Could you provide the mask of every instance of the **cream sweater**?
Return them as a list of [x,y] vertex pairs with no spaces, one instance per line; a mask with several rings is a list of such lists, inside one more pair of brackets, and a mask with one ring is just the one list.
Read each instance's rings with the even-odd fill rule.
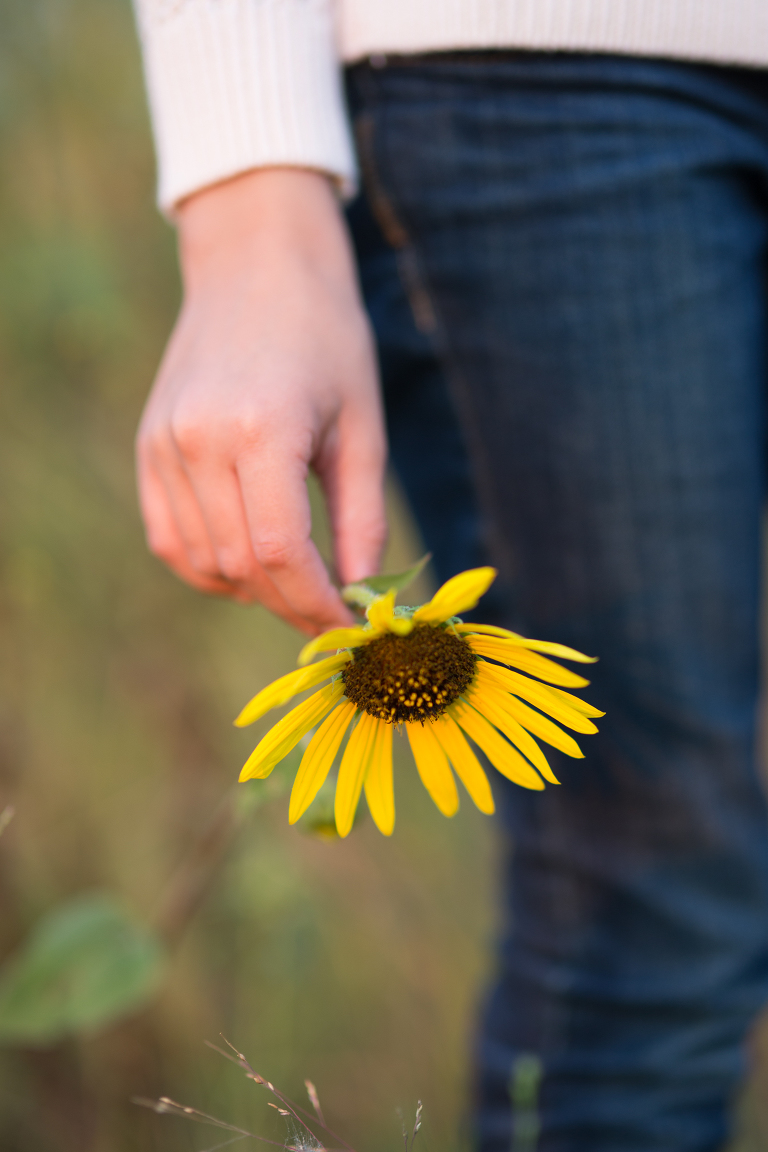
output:
[[355,186],[355,159],[341,88],[340,64],[374,55],[470,48],[505,48],[609,52],[768,67],[768,0],[136,0],[159,163],[159,203],[164,210],[195,190],[255,167],[281,164],[317,168],[336,176],[347,189]]

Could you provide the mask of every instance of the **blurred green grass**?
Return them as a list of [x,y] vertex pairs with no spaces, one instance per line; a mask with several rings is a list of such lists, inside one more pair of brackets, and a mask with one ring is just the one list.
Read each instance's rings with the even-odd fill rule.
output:
[[[0,17],[0,620],[0,806],[13,801],[18,814],[0,842],[0,960],[15,948],[42,914],[73,894],[107,888],[141,918],[153,915],[161,891],[235,777],[259,730],[236,732],[230,721],[251,693],[293,666],[300,638],[267,614],[205,599],[183,587],[146,554],[134,493],[131,438],[179,298],[172,232],[153,208],[154,164],[129,0],[5,0]],[[434,812],[405,756],[398,765],[398,828],[389,843],[367,821],[345,844],[319,842],[287,828],[287,797],[256,811],[181,943],[159,999],[138,1017],[93,1038],[68,1041],[49,1049],[0,1049],[0,1147],[7,1152],[117,1152],[204,1148],[217,1136],[130,1106],[130,1095],[170,1096],[282,1140],[285,1129],[254,1087],[202,1045],[223,1033],[285,1091],[300,1096],[307,1075],[315,1081],[332,1122],[359,1149],[391,1149],[401,1139],[394,1108],[425,1102],[425,1145],[462,1146],[467,1049],[473,998],[486,963],[493,836],[491,823],[465,807],[450,824]],[[419,544],[394,491],[389,568],[403,567],[419,554]]]

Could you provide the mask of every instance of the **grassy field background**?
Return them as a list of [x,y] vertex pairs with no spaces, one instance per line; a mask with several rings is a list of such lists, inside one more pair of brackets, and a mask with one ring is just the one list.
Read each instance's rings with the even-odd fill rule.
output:
[[[293,666],[300,638],[258,608],[247,610],[200,597],[172,578],[146,553],[134,495],[131,438],[179,299],[173,235],[154,208],[154,166],[132,15],[128,0],[5,0],[0,15],[0,617],[0,807],[12,800],[18,813],[0,842],[0,959],[12,953],[42,915],[73,894],[107,889],[141,919],[153,917],[175,870],[201,837],[260,731],[236,732],[231,720],[252,693]],[[202,1044],[225,1034],[270,1078],[294,1095],[311,1076],[332,1119],[355,1146],[373,1151],[399,1146],[398,1105],[409,1112],[424,1099],[426,1144],[447,1149],[460,1145],[469,1018],[490,927],[491,823],[465,807],[453,822],[443,821],[401,763],[398,831],[387,843],[367,821],[346,843],[327,843],[287,828],[287,797],[277,797],[250,815],[199,910],[181,936],[159,996],[143,1014],[92,1038],[66,1041],[51,1048],[0,1048],[0,1147],[6,1152],[118,1152],[209,1148],[216,1136],[177,1119],[157,1117],[128,1103],[130,1095],[168,1095],[283,1141],[285,1129],[260,1092]],[[390,566],[404,566],[418,556],[419,544],[393,495]]]
[[[4,0],[0,22],[0,806],[12,801],[17,814],[0,842],[0,960],[13,953],[42,915],[75,894],[107,890],[139,919],[152,920],[174,897],[173,878],[184,859],[216,857],[221,829],[217,814],[255,737],[232,729],[231,719],[254,691],[293,666],[300,639],[259,609],[247,610],[200,597],[170,576],[146,554],[133,490],[133,431],[180,298],[172,232],[154,211],[153,160],[132,16],[128,0]],[[0,1147],[5,1152],[178,1152],[212,1147],[219,1134],[143,1111],[128,1102],[132,1095],[173,1097],[282,1141],[286,1131],[260,1091],[203,1045],[223,1033],[266,1075],[296,1097],[312,1077],[332,1121],[360,1152],[399,1147],[398,1105],[408,1113],[423,1099],[425,1150],[464,1148],[467,1054],[474,1000],[487,967],[492,925],[493,824],[465,806],[452,823],[436,814],[406,761],[397,765],[398,828],[389,843],[367,821],[344,843],[328,842],[287,827],[287,797],[272,794],[246,818],[195,912],[181,924],[166,979],[149,1009],[96,1035],[42,1047],[0,1047]],[[390,571],[415,560],[420,547],[401,502],[392,493]],[[758,1079],[739,1152],[768,1148],[768,1131]]]

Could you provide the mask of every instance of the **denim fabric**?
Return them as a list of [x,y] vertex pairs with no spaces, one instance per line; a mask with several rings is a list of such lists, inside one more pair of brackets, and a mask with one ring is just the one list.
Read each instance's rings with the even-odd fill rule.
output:
[[363,281],[380,342],[394,456],[442,577],[489,556],[503,574],[494,617],[530,635],[563,641],[600,657],[587,698],[606,711],[599,736],[584,738],[585,760],[551,757],[563,787],[532,793],[492,780],[511,846],[497,980],[482,1018],[477,1045],[477,1133],[482,1152],[507,1152],[512,1137],[508,1077],[518,1054],[536,1052],[543,1061],[541,1152],[713,1152],[726,1136],[728,1111],[744,1068],[744,1035],[768,994],[768,820],[755,755],[761,515],[765,488],[766,244],[768,229],[768,81],[764,73],[608,56],[490,53],[403,58],[352,67],[347,78],[369,203],[387,243],[377,235],[363,203],[353,209]]

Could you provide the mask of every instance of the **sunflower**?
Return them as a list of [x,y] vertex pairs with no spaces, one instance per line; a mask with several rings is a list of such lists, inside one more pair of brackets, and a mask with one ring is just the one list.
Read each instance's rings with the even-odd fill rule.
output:
[[[314,728],[292,788],[288,820],[294,824],[311,804],[326,779],[347,733],[351,731],[339,765],[335,796],[335,827],[342,838],[350,832],[362,790],[376,826],[386,835],[392,834],[395,820],[392,748],[394,731],[405,729],[421,780],[439,810],[450,818],[460,806],[455,773],[480,811],[493,813],[494,805],[488,778],[472,746],[478,747],[500,773],[522,787],[539,790],[557,781],[535,737],[576,759],[584,755],[564,727],[585,734],[598,731],[590,718],[604,714],[564,689],[585,687],[589,681],[551,660],[548,655],[589,664],[594,659],[557,643],[531,640],[500,627],[462,622],[458,614],[473,608],[497,575],[493,568],[484,567],[463,572],[446,582],[427,603],[416,608],[395,607],[395,590],[369,597],[365,625],[333,629],[315,638],[301,650],[298,669],[278,679],[255,696],[235,720],[237,726],[247,726],[300,692],[330,681],[288,713],[264,736],[243,767],[240,781],[265,777]],[[329,651],[335,653],[312,664],[314,656]]]

